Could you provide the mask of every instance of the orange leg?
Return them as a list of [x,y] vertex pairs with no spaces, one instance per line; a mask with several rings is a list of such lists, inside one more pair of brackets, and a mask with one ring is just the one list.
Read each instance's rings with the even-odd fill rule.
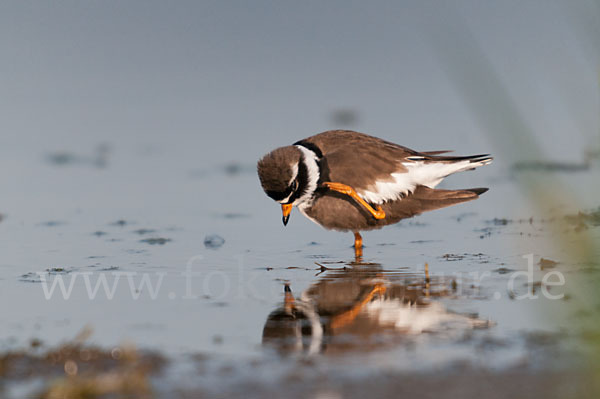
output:
[[353,305],[352,308],[342,313],[332,317],[330,323],[330,328],[333,330],[343,327],[353,322],[359,314],[366,304],[372,301],[376,295],[383,295],[386,291],[386,287],[381,283],[377,283],[371,290],[364,298]]
[[358,258],[362,257],[363,252],[362,251],[362,238],[359,232],[354,232],[355,241],[354,243],[355,253],[355,257]]
[[381,219],[385,218],[385,213],[379,204],[376,210],[374,209],[356,193],[356,191],[351,187],[341,183],[329,182],[324,182],[323,185],[328,188],[335,191],[345,194],[351,197],[364,207],[368,211],[372,214],[375,219]]

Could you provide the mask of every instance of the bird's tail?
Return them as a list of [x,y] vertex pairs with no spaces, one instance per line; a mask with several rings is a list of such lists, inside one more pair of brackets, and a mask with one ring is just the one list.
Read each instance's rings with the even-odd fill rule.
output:
[[423,212],[429,211],[442,208],[464,202],[470,201],[478,198],[482,194],[489,190],[486,188],[476,188],[455,190],[432,189],[425,186],[418,186],[411,195],[399,202],[402,203],[402,209],[398,209],[397,212],[402,213],[406,213],[406,217],[414,216]]

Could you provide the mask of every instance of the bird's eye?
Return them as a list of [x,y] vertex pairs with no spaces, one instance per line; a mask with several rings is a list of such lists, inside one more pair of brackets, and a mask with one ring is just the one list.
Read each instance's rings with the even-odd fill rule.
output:
[[297,187],[297,182],[298,181],[294,180],[291,185],[291,187],[292,191],[296,191]]

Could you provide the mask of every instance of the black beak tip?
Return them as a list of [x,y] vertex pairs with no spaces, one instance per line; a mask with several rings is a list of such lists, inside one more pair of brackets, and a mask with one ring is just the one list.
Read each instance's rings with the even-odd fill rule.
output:
[[282,219],[283,225],[286,226],[288,222],[289,218],[289,214],[288,216],[283,216]]

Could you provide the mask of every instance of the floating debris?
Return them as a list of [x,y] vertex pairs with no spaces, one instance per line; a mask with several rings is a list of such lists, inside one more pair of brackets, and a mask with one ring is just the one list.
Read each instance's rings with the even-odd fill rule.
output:
[[46,271],[47,272],[50,274],[67,274],[71,271],[62,267],[53,267],[51,268],[47,268]]
[[494,231],[495,230],[491,227],[485,227],[487,228],[477,229],[473,231],[481,233],[483,234],[480,234],[479,238],[482,239],[490,237]]
[[99,269],[99,271],[114,271],[119,270],[119,267],[117,266],[110,266],[106,267]]
[[504,267],[500,267],[500,268],[495,269],[492,271],[501,274],[507,274],[515,271],[512,269]]
[[91,234],[98,237],[100,237],[105,235],[109,233],[107,233],[103,231],[96,231]]
[[541,258],[537,265],[539,265],[541,270],[542,270],[553,268],[555,267],[560,263],[549,259]]
[[444,259],[448,261],[455,261],[462,260],[466,257],[464,255],[454,254],[444,254],[442,257],[442,259]]
[[467,259],[474,261],[478,263],[490,263],[490,257],[483,253],[479,253],[469,254],[471,253],[457,254],[447,253],[439,258],[444,259],[447,261],[458,261],[462,260]]
[[218,235],[214,234],[213,235],[209,235],[205,237],[204,242],[204,244],[206,248],[215,249],[220,248],[225,243],[225,239]]
[[149,233],[154,233],[157,231],[153,229],[148,229],[142,228],[140,229],[134,230],[133,233],[140,235],[151,234]]
[[140,242],[146,243],[152,245],[163,245],[172,240],[168,238],[162,238],[158,237],[160,238],[149,238],[140,240]]
[[496,226],[503,226],[508,225],[508,224],[513,222],[512,220],[504,218],[495,218],[487,222],[490,223]]

